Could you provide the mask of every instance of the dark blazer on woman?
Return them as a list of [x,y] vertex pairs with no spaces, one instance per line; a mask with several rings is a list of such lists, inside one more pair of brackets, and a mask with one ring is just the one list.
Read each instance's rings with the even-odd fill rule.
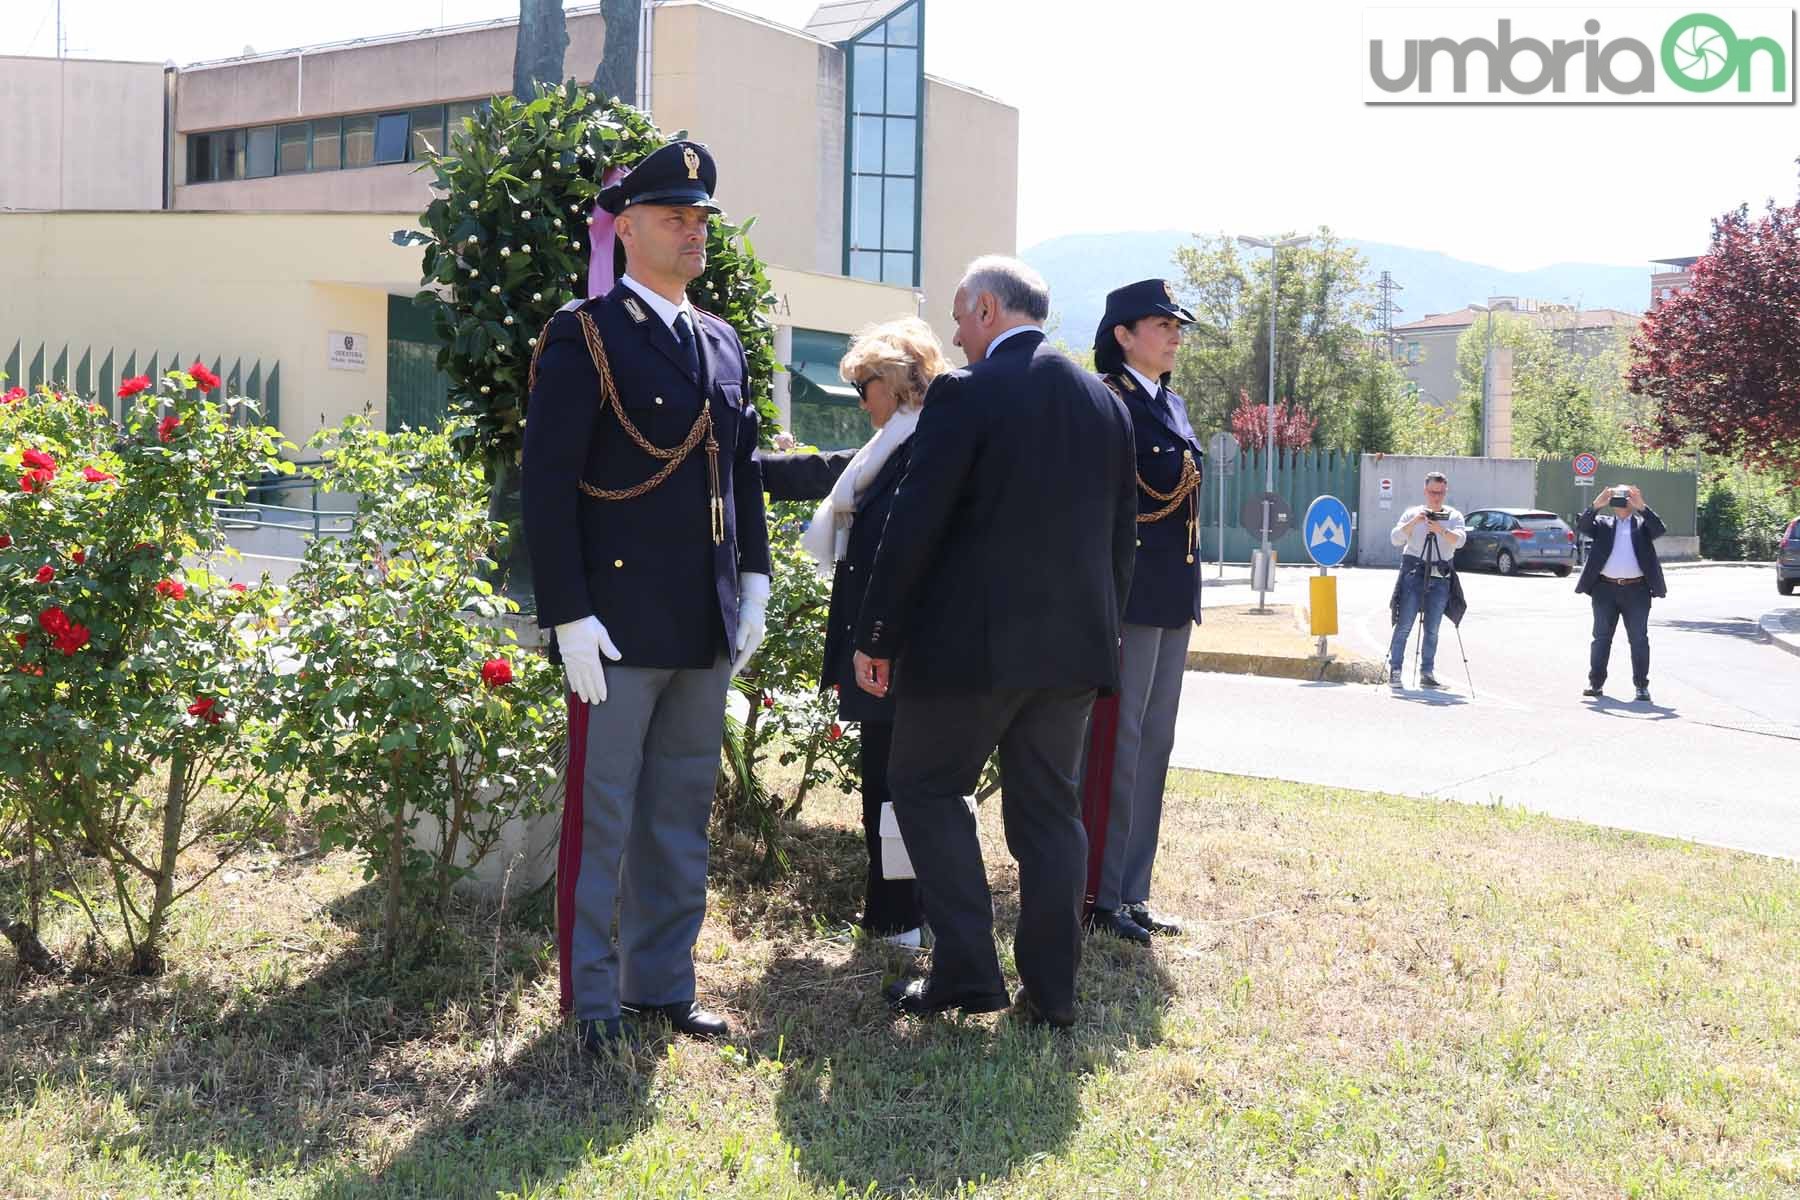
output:
[[[1190,520],[1198,510],[1198,497],[1192,506],[1186,503],[1162,520],[1137,524],[1136,555],[1130,594],[1122,617],[1126,623],[1172,629],[1201,620],[1201,570]],[[1184,454],[1203,470],[1204,452],[1188,420],[1182,398],[1165,388],[1163,398],[1147,394],[1129,372],[1123,370],[1103,378],[1132,416],[1138,479],[1166,495],[1174,492],[1181,478]],[[1166,506],[1139,487],[1138,513],[1151,514]]]
[[[820,674],[822,686],[838,685],[839,714],[842,719],[863,722],[894,720],[894,697],[876,698],[856,686],[853,665],[853,626],[862,605],[870,571],[899,481],[907,469],[911,438],[894,450],[860,498],[849,533],[844,559],[834,565],[826,640]],[[827,453],[758,454],[764,487],[772,500],[816,501],[826,497],[857,451],[847,450]]]

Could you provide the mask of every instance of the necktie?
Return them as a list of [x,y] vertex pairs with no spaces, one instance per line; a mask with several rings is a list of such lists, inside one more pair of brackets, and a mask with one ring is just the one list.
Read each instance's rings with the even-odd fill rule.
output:
[[684,360],[691,378],[698,382],[700,371],[700,366],[697,346],[687,313],[682,311],[676,314],[673,327],[675,336],[684,356]]

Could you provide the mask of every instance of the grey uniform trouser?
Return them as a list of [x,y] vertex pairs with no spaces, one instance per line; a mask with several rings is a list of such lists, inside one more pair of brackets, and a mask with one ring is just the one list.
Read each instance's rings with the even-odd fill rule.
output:
[[[696,998],[692,951],[704,917],[708,860],[708,824],[719,763],[730,661],[723,657],[706,669],[654,669],[605,665],[608,699],[594,706],[570,696],[570,760],[558,865],[558,931],[563,1007],[581,1020],[617,1017],[621,1001],[638,1005],[682,1004]],[[618,943],[611,936],[616,901],[618,909]]]
[[1122,627],[1121,670],[1119,709],[1111,785],[1111,802],[1095,908],[1110,909],[1148,901],[1159,837],[1165,784],[1173,743],[1191,627],[1172,628],[1127,624]]

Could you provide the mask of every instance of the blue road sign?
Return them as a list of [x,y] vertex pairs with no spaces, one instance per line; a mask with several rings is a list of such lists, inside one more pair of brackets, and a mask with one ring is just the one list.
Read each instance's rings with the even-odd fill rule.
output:
[[1331,495],[1320,495],[1308,506],[1302,525],[1305,548],[1314,562],[1324,568],[1341,564],[1348,555],[1351,522],[1349,511],[1343,502]]

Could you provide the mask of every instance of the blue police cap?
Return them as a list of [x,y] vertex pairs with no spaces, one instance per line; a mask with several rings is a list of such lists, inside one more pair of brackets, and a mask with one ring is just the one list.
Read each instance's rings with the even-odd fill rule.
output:
[[699,207],[715,213],[722,210],[712,197],[717,178],[716,163],[705,146],[697,142],[682,140],[663,146],[646,157],[623,179],[602,189],[598,197],[600,208],[615,216],[632,205],[643,204]]
[[1105,311],[1097,336],[1102,335],[1111,328],[1149,316],[1170,316],[1184,324],[1197,323],[1194,315],[1178,303],[1171,285],[1163,279],[1148,279],[1119,288],[1108,294]]

